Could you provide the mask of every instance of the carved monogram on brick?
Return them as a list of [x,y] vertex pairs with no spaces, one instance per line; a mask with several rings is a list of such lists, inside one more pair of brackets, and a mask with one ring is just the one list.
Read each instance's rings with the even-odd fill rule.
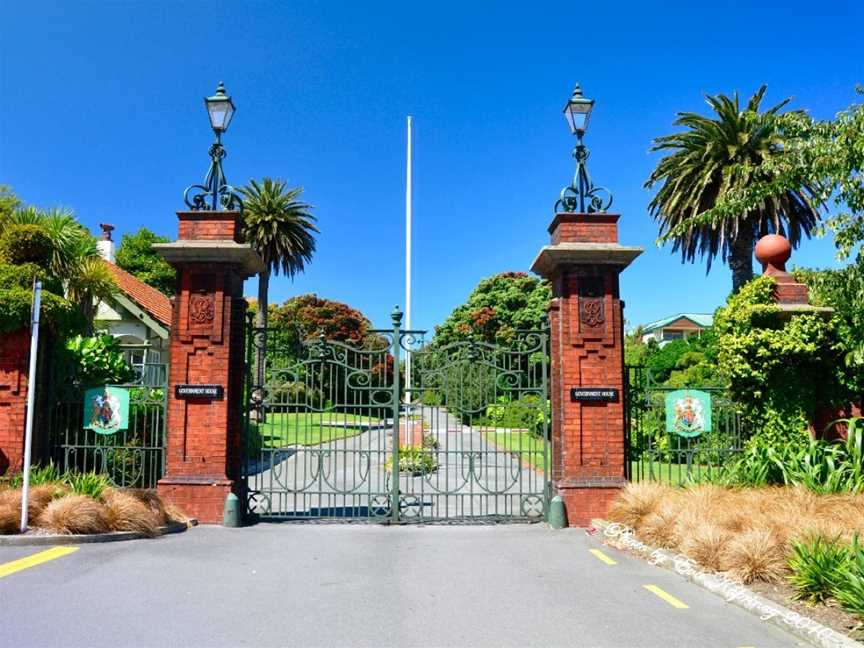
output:
[[211,323],[214,318],[214,300],[212,295],[191,295],[189,305],[189,318],[192,324],[203,325]]
[[579,279],[579,305],[580,321],[586,328],[595,329],[605,325],[605,313],[603,283],[603,279],[599,277],[584,277]]

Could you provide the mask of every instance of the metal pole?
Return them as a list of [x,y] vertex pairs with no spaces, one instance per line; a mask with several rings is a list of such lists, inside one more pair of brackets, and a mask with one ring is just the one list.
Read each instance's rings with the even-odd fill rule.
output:
[[[405,315],[405,328],[410,331],[412,327],[411,312],[411,272],[412,228],[412,116],[408,115],[407,120],[407,152],[406,175],[406,202],[405,206],[406,218],[406,271],[405,287],[406,292],[405,301],[406,306]],[[411,402],[412,370],[412,354],[410,350],[406,349],[405,365],[406,369],[405,402],[409,406]]]
[[39,329],[39,317],[41,305],[41,282],[35,280],[31,318],[31,340],[29,364],[26,420],[24,446],[22,499],[20,528],[21,534],[27,531],[30,468],[32,445],[32,433],[34,412]]

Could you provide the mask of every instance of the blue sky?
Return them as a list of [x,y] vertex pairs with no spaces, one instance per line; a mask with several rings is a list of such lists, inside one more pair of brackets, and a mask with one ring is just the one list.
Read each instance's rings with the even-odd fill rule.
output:
[[[145,226],[174,237],[184,187],[203,179],[211,136],[201,99],[223,79],[239,110],[225,138],[227,179],[237,185],[268,174],[305,186],[305,198],[315,205],[321,231],[314,263],[294,281],[277,277],[271,286],[274,301],[307,291],[351,303],[383,327],[393,304],[403,301],[405,115],[415,115],[414,326],[432,328],[463,300],[480,278],[504,270],[526,270],[544,243],[556,196],[572,175],[571,139],[560,110],[576,81],[597,101],[586,142],[592,151],[589,169],[596,182],[613,190],[622,244],[645,246],[646,252],[621,277],[628,323],[642,323],[679,311],[711,311],[725,298],[731,282],[727,268],[718,264],[706,278],[704,264],[684,265],[668,249],[655,247],[656,227],[646,213],[650,194],[641,186],[658,158],[647,153],[652,137],[670,132],[676,110],[705,111],[703,93],[739,91],[748,95],[767,82],[769,103],[794,95],[794,105],[825,119],[855,100],[854,85],[864,80],[859,31],[864,12],[861,2],[656,3],[399,2],[37,2],[5,2],[0,30],[0,183],[9,184],[28,203],[69,206],[94,231],[107,220],[123,233]],[[806,242],[793,258],[799,265],[834,265],[831,239]]]

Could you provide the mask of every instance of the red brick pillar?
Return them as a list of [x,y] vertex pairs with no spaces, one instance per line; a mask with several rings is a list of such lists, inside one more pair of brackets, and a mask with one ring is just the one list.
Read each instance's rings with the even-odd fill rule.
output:
[[24,435],[28,384],[30,337],[30,327],[21,329],[0,335],[0,475],[15,472],[20,472],[23,468]]
[[[179,271],[172,318],[167,426],[166,473],[157,485],[159,493],[205,524],[221,522],[226,494],[233,490],[240,475],[240,455],[246,302],[243,298],[243,280],[263,268],[260,257],[247,245],[242,243],[238,227],[239,212],[179,212],[179,239],[172,243],[153,246]],[[203,386],[213,386],[218,394],[193,395]]]
[[609,503],[625,483],[625,468],[623,303],[619,294],[619,274],[642,252],[642,248],[621,246],[618,242],[617,225],[619,214],[558,213],[549,227],[551,245],[543,247],[531,269],[550,281],[553,293],[550,309],[550,326],[552,434],[552,492],[564,498],[569,526],[586,526],[593,517],[604,516]]

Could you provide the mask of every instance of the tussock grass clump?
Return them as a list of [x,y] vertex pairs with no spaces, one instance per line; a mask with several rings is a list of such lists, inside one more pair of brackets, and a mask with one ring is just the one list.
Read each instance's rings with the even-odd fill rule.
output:
[[786,572],[786,549],[784,545],[769,529],[749,529],[732,537],[728,545],[727,556],[729,570],[733,576],[745,583],[750,583],[756,581],[774,582],[782,578]]
[[851,493],[820,495],[802,487],[773,486],[752,488],[700,485],[683,488],[675,488],[654,483],[629,484],[610,507],[608,519],[633,527],[640,540],[648,544],[683,554],[706,569],[725,572],[746,583],[757,580],[776,582],[785,578],[791,572],[788,563],[796,544],[822,538],[827,542],[843,541],[848,544],[858,532],[864,538],[864,495]]
[[140,533],[148,537],[154,537],[159,535],[160,520],[157,514],[148,506],[132,495],[118,490],[109,488],[103,492],[102,497],[105,507],[109,529],[113,531],[128,531]]
[[621,494],[612,504],[608,512],[608,518],[612,521],[620,523],[633,528],[640,520],[655,509],[659,501],[671,491],[670,487],[654,482],[638,482],[628,484]]
[[143,489],[127,489],[124,492],[146,506],[156,517],[159,526],[167,524],[169,520],[169,516],[166,510],[166,505],[155,491]]
[[20,509],[14,508],[4,501],[0,501],[0,534],[13,534],[18,533],[20,522]]
[[45,508],[37,520],[37,526],[59,534],[88,534],[103,533],[109,531],[109,521],[107,512],[103,503],[85,495],[67,495],[67,496],[51,501]]

